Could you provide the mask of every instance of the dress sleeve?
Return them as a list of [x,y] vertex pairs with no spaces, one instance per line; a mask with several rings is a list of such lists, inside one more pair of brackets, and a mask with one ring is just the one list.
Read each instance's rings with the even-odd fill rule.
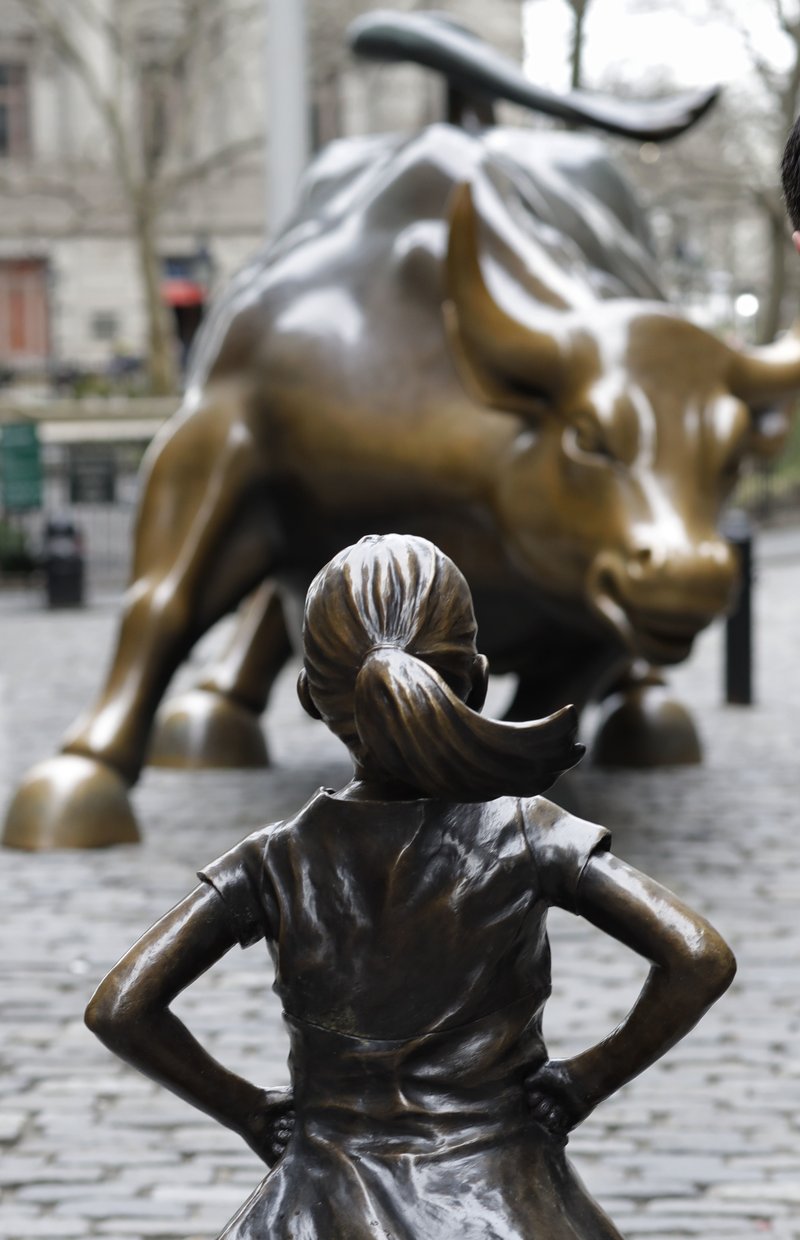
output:
[[580,879],[587,863],[597,851],[606,851],[610,848],[611,838],[610,832],[600,825],[576,817],[541,796],[520,801],[523,831],[536,869],[541,896],[547,903],[577,913],[577,896]]
[[266,853],[270,834],[275,827],[268,825],[248,837],[198,872],[198,877],[212,888],[220,898],[232,929],[242,948],[248,947],[262,939],[275,939],[277,931],[277,907],[266,864]]

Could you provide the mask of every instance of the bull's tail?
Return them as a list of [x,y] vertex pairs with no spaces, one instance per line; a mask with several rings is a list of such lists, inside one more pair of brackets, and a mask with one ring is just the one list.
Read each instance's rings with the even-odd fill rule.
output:
[[381,61],[414,63],[441,72],[448,82],[448,119],[457,124],[470,115],[484,125],[493,121],[493,102],[500,98],[561,120],[642,141],[662,142],[680,135],[692,127],[713,105],[719,94],[718,87],[652,101],[622,101],[577,91],[559,96],[532,84],[515,63],[444,14],[378,11],[364,15],[349,26],[348,40],[353,51],[364,58]]

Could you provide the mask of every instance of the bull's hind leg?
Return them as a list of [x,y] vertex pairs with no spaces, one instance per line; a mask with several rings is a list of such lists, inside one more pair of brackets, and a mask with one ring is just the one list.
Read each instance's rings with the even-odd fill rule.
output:
[[196,640],[263,580],[271,567],[268,514],[265,508],[267,466],[263,449],[249,424],[247,403],[236,388],[210,397],[154,447],[137,525],[132,583],[125,596],[118,640],[110,671],[96,703],[68,734],[61,754],[35,767],[22,783],[9,809],[3,841],[8,845],[32,849],[99,846],[134,841],[138,833],[126,792],[141,770],[155,712],[172,675]]
[[664,766],[694,765],[702,762],[702,748],[692,717],[684,706],[672,696],[659,670],[641,662],[635,662],[614,684],[602,701],[600,719],[591,750],[593,764],[606,767],[648,768]]
[[281,602],[274,584],[266,581],[243,605],[230,644],[223,655],[193,690],[166,701],[159,711],[148,757],[149,762],[157,766],[198,768],[261,767],[268,765],[268,752],[259,720],[266,706],[270,690],[278,673],[291,653]]

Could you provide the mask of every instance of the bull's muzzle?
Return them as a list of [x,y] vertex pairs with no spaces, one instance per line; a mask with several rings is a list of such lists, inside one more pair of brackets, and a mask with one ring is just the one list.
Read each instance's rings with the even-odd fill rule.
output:
[[707,538],[677,547],[641,542],[624,552],[605,550],[596,557],[589,573],[588,594],[592,607],[634,653],[660,664],[677,663],[686,658],[697,635],[714,619],[728,610],[734,601],[739,578],[735,553],[726,541],[715,534]]

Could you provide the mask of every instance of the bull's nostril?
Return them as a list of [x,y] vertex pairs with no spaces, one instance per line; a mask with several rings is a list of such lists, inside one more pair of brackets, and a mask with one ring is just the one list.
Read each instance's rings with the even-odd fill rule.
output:
[[652,547],[640,546],[632,551],[628,559],[628,570],[630,575],[634,577],[639,577],[652,567],[654,560],[654,553]]

